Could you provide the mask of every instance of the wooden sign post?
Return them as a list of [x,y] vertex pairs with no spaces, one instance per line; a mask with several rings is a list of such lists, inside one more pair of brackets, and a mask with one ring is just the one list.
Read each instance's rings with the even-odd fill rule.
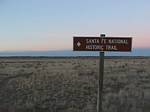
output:
[[105,34],[101,34],[100,37],[74,37],[73,40],[73,50],[76,51],[100,51],[99,69],[98,86],[98,90],[97,107],[97,112],[102,112],[102,105],[103,83],[104,67],[104,51],[122,52],[131,52],[132,48],[132,38],[130,37],[106,37],[105,39]]

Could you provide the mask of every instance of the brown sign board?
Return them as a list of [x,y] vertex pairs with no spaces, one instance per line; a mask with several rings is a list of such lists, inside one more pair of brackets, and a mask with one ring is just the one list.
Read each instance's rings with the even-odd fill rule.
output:
[[73,50],[76,51],[114,51],[127,52],[131,51],[132,47],[132,38],[130,37],[103,37],[105,38],[97,37],[73,37]]

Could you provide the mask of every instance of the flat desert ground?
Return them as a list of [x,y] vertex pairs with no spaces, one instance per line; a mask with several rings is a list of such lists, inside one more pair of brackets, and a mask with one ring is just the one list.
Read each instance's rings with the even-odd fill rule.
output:
[[[90,57],[62,58],[24,58],[19,57],[17,58],[0,58],[0,112],[96,112],[97,104],[98,79],[99,65],[99,58],[95,57],[89,58]],[[111,57],[105,59],[104,72],[103,102],[103,112],[150,112],[150,57]]]

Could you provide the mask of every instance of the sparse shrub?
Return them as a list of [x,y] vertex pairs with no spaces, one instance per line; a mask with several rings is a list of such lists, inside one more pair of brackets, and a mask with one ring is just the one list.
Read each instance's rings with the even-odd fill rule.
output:
[[138,69],[137,72],[138,74],[145,73],[146,72],[144,68],[140,69]]

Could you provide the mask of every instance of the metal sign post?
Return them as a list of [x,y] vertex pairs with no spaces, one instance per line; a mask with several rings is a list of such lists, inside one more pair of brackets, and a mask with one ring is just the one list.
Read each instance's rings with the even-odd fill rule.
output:
[[73,37],[73,50],[76,51],[100,51],[99,56],[100,54],[99,67],[98,84],[98,90],[97,107],[97,112],[102,112],[103,109],[102,108],[103,85],[104,66],[104,51],[119,52],[131,52],[132,48],[132,38],[130,37],[109,37],[105,38],[105,34],[101,34],[100,37]]
[[[103,81],[104,67],[104,57],[105,53],[102,51],[101,50],[99,57],[100,55],[99,66],[99,71],[98,84],[98,93],[97,106],[97,112],[102,112],[102,101],[103,87]],[[101,34],[100,37],[103,38],[105,37],[105,34]]]

